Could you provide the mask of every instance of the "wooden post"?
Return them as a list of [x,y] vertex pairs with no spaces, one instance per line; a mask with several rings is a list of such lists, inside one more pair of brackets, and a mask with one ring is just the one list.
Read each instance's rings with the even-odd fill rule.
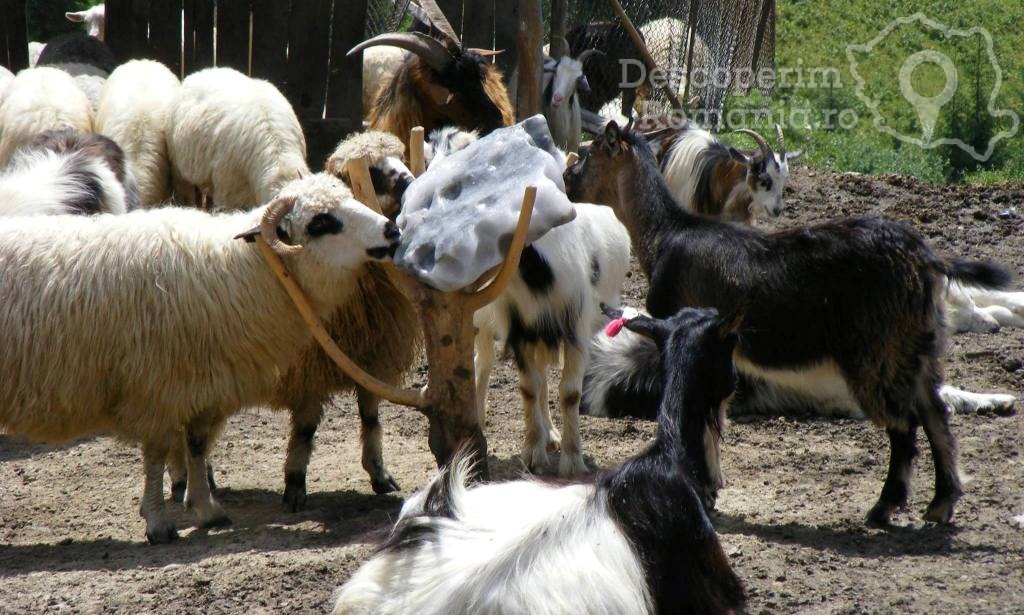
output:
[[543,29],[541,15],[541,0],[518,0],[519,28],[517,35],[518,71],[517,97],[516,104],[518,121],[541,112],[541,84],[543,60],[542,47]]
[[417,126],[412,129],[411,133],[409,157],[411,173],[416,177],[420,176],[425,170],[425,162],[424,147],[425,131],[422,126]]
[[[640,52],[643,60],[648,71],[648,75],[658,67],[650,53],[643,39],[624,10],[618,0],[609,0],[615,13],[637,48]],[[676,95],[672,90],[666,78],[661,89],[672,105],[673,109],[683,109]]]
[[570,51],[566,37],[567,29],[567,0],[551,0],[551,22],[549,56],[556,59],[569,55]]

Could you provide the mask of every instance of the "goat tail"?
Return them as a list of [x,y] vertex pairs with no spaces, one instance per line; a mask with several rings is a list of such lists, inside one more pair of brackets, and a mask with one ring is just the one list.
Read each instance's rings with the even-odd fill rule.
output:
[[950,280],[964,285],[997,290],[1005,289],[1012,281],[1013,277],[1010,271],[1001,266],[989,261],[970,260],[957,258],[946,266],[946,275]]
[[584,379],[581,412],[592,416],[609,417],[633,416],[638,418],[653,419],[657,417],[663,388],[660,352],[652,340],[624,329],[615,337],[609,337],[601,332],[592,339],[589,350],[589,358]]

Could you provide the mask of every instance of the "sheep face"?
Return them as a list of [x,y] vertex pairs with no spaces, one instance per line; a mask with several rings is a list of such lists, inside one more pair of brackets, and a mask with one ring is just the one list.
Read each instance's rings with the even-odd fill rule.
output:
[[342,181],[329,175],[320,173],[291,182],[282,189],[278,198],[294,201],[295,206],[278,227],[279,235],[285,235],[288,243],[303,245],[309,256],[329,266],[345,268],[354,268],[369,259],[381,260],[390,257],[398,247],[400,233],[396,225],[380,214],[373,211],[355,199]]

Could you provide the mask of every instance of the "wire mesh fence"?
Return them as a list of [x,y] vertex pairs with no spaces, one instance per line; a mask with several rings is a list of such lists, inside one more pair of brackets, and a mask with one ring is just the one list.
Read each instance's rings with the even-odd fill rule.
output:
[[387,32],[399,31],[406,15],[409,11],[410,0],[369,0],[367,12],[365,35],[368,38]]
[[[664,81],[684,104],[696,97],[695,107],[702,109],[705,117],[719,117],[727,94],[731,92],[746,93],[753,86],[760,70],[774,68],[775,0],[620,0],[623,8],[641,34],[654,60],[664,73],[637,85],[633,95],[622,87],[612,99],[610,94],[614,89],[601,82],[613,69],[618,85],[638,83],[643,74],[637,63],[639,55],[632,41],[617,21],[609,2],[605,0],[569,0],[569,24],[567,30],[571,54],[576,55],[588,47],[600,48],[606,56],[590,61],[596,65],[587,67],[588,79],[592,72],[598,73],[598,93],[583,101],[584,107],[597,111],[604,105],[603,114],[624,113],[634,108],[641,113],[661,113],[669,110],[668,98],[657,85]],[[767,80],[760,86],[765,95],[771,92],[771,80]],[[603,68],[596,67],[597,62],[605,64]],[[628,61],[624,71],[622,60]],[[636,105],[629,103],[635,96]]]

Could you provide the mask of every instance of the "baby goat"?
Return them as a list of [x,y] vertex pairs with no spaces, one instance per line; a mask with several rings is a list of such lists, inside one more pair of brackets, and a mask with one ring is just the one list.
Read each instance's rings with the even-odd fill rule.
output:
[[[735,357],[740,374],[790,394],[857,408],[888,431],[891,448],[890,468],[879,501],[868,514],[868,524],[887,525],[894,510],[907,502],[917,427],[922,425],[929,440],[935,468],[935,495],[925,514],[926,521],[949,523],[962,490],[956,466],[955,440],[949,428],[946,407],[938,393],[942,381],[940,359],[944,341],[943,285],[948,278],[988,287],[1005,273],[987,263],[947,263],[937,257],[917,233],[902,224],[875,218],[856,218],[774,233],[707,219],[680,207],[663,180],[644,137],[610,124],[583,160],[565,172],[568,192],[572,200],[610,203],[629,231],[639,260],[651,285],[646,307],[654,317],[666,316],[685,306],[703,305],[729,312],[749,304]],[[718,467],[710,467],[704,491],[709,503],[713,502],[721,481]],[[720,435],[712,429],[706,433],[707,459],[717,460]]]
[[713,421],[734,389],[734,370],[731,358],[737,342],[735,321],[719,318],[714,310],[685,309],[667,321],[640,317],[624,325],[656,340],[663,351],[666,379],[656,438],[648,449],[590,483],[558,485],[531,479],[466,487],[468,464],[464,458],[407,501],[389,540],[337,593],[333,614],[378,613],[528,613],[540,615],[559,613],[732,613],[744,607],[743,585],[732,570],[699,499],[691,458],[701,445],[688,435],[701,432],[687,423]]

